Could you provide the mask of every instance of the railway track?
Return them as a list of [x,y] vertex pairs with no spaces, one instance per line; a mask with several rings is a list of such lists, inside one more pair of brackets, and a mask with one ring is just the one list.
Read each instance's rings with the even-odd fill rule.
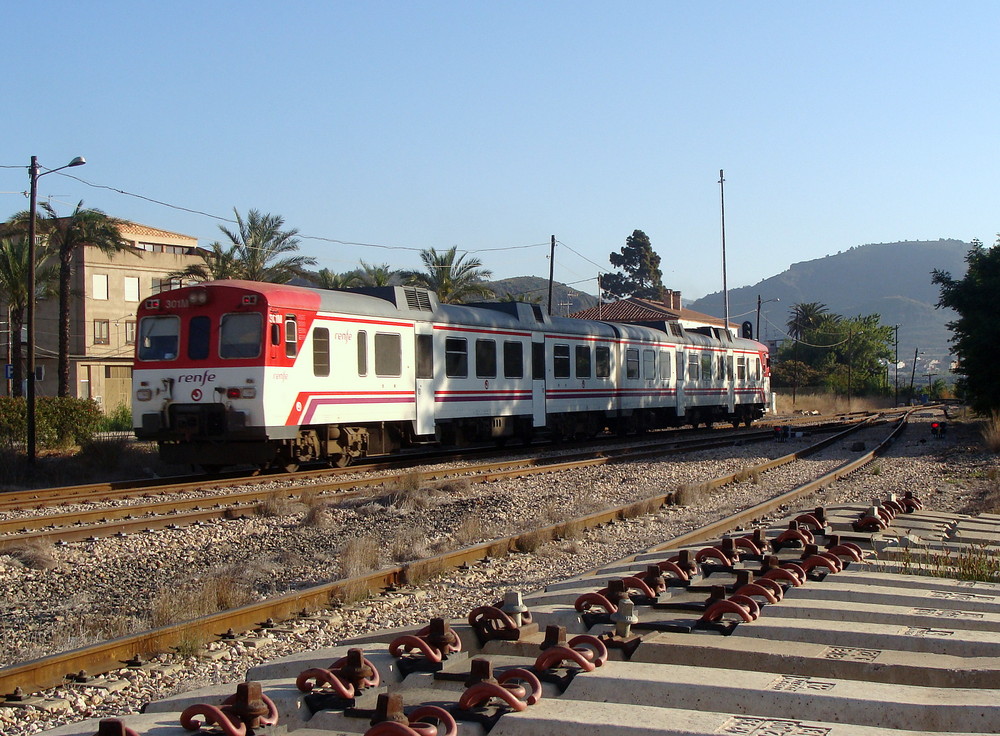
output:
[[[356,596],[365,591],[373,592],[391,589],[427,578],[439,572],[518,549],[527,537],[541,534],[549,538],[566,534],[570,531],[600,525],[613,520],[641,514],[669,502],[671,493],[667,491],[654,497],[519,535],[511,536],[366,575],[293,592],[259,603],[203,617],[198,620],[122,638],[74,651],[4,668],[0,672],[0,693],[11,693],[16,687],[28,692],[61,683],[67,672],[101,672],[116,668],[136,655],[162,651],[192,638],[210,639],[227,630],[241,631],[259,627],[263,621],[293,618],[302,612],[327,608],[333,602]],[[721,530],[745,525],[793,502],[796,497],[862,465],[882,450],[882,445],[840,469],[794,491],[785,493],[669,544],[684,544],[716,535]],[[792,461],[803,454],[799,451],[766,463],[762,470]],[[710,482],[717,486],[733,482],[738,474],[733,474]],[[831,444],[844,436],[840,433],[824,440],[824,444]],[[904,424],[902,419],[894,424],[893,434],[900,432]]]
[[[460,477],[473,484],[538,473],[551,473],[604,464],[630,462],[675,453],[682,453],[774,439],[773,429],[761,429],[716,436],[664,439],[633,446],[570,453],[556,457],[537,456],[425,471],[415,470],[409,461],[402,464],[383,463],[373,466],[370,473],[317,471],[305,474],[314,482],[301,483],[302,475],[286,474],[293,484],[280,488],[262,487],[206,494],[206,488],[246,484],[245,476],[206,485],[201,479],[144,488],[131,485],[127,488],[112,489],[78,486],[61,489],[47,489],[44,509],[63,503],[99,505],[95,508],[0,519],[0,549],[34,542],[65,543],[120,534],[129,534],[257,515],[260,504],[277,498],[293,500],[307,494],[339,502],[353,500],[375,487],[391,487],[407,480],[425,483]],[[810,427],[813,433],[832,433],[846,426],[849,432],[879,420],[868,414],[842,422],[830,422]],[[795,454],[758,470],[763,471],[819,451],[840,437],[838,433]],[[145,502],[132,505],[100,506],[114,500],[144,498],[152,493],[154,498],[170,496],[169,500]],[[0,500],[0,509],[24,509],[25,497]],[[32,507],[44,501],[42,496],[31,499]]]

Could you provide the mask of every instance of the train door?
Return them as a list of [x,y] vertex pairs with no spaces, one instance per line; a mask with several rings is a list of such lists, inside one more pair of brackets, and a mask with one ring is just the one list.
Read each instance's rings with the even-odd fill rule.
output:
[[686,408],[687,404],[686,397],[687,373],[687,356],[685,350],[678,346],[676,353],[676,369],[675,373],[676,399],[676,410],[678,418],[686,415]]
[[433,346],[433,331],[432,324],[417,322],[415,326],[415,435],[432,435],[435,431],[434,353]]
[[730,415],[734,414],[735,410],[736,396],[735,386],[734,357],[732,351],[727,351],[725,367],[726,369],[724,379],[725,377],[727,392],[727,410]]
[[532,417],[533,427],[544,427],[546,423],[546,398],[545,387],[546,381],[544,332],[531,332],[531,375],[532,397]]

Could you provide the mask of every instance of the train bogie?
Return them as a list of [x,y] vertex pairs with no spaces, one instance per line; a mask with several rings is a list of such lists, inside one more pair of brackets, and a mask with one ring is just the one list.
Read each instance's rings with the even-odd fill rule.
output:
[[345,292],[222,280],[152,296],[141,305],[133,386],[136,435],[159,442],[163,459],[212,467],[237,464],[275,465],[288,468],[316,460],[344,466],[355,458],[387,454],[428,441],[455,445],[528,439],[540,431],[563,437],[588,437],[606,429],[625,434],[651,428],[727,421],[748,424],[763,413],[769,389],[766,350],[758,343],[731,337],[715,327],[693,332],[673,323],[630,325],[550,317],[534,304],[439,305],[433,293],[407,286]]

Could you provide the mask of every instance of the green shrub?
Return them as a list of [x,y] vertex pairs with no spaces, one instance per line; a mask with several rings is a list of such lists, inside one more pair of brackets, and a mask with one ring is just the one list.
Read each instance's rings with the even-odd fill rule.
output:
[[102,415],[97,427],[97,432],[131,432],[133,429],[131,407],[127,404],[121,404],[108,413]]
[[[95,401],[88,399],[40,397],[36,400],[35,426],[37,447],[47,449],[83,444],[91,439],[98,428],[102,415]],[[10,448],[24,445],[26,441],[27,425],[26,398],[0,397],[0,447]]]

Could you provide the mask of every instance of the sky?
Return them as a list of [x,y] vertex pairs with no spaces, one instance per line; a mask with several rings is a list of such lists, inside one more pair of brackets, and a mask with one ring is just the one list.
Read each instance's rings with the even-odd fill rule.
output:
[[418,270],[421,249],[459,247],[501,277],[549,274],[549,237],[556,236],[554,278],[595,295],[597,275],[635,229],[644,230],[661,259],[664,285],[692,299],[722,289],[720,170],[725,170],[725,230],[729,287],[752,285],[795,264],[867,243],[946,238],[992,242],[1000,226],[996,205],[1000,162],[997,30],[1000,2],[705,2],[475,1],[147,2],[1,0],[4,108],[0,123],[0,219],[26,208],[30,156],[51,170],[82,154],[88,164],[39,178],[39,197],[67,214],[78,201],[125,219],[197,237],[203,246],[223,238],[218,225],[252,208],[279,215],[302,235],[301,252],[337,273],[368,263]]

